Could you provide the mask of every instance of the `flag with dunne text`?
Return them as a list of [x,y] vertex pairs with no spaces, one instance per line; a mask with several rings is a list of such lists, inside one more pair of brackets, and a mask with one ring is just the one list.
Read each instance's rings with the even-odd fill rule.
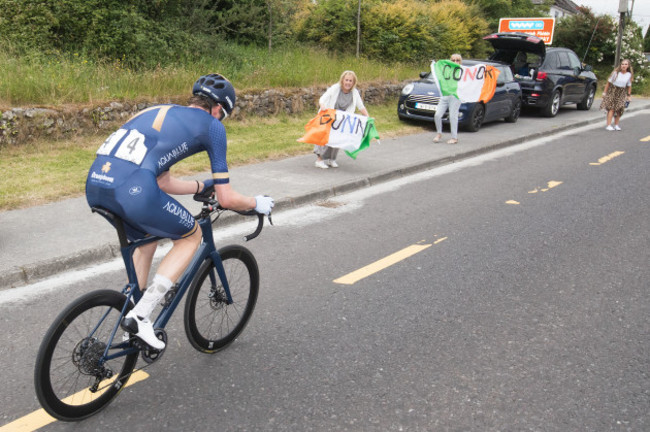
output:
[[497,78],[500,72],[492,66],[481,64],[469,67],[460,65],[449,60],[440,60],[431,64],[432,75],[440,92],[444,96],[453,95],[462,102],[487,102],[493,97],[496,86]]
[[308,143],[322,146],[327,145],[334,148],[339,148],[344,150],[346,154],[354,159],[360,151],[368,147],[372,139],[380,139],[375,126],[374,118],[364,116],[333,109],[321,110],[316,117],[309,121],[305,127],[306,132],[305,135],[297,140],[299,142]]

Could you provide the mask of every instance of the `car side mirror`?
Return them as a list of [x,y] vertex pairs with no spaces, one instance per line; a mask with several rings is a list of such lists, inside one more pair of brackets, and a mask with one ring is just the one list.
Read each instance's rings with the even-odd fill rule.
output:
[[428,78],[426,77],[430,74],[427,72],[420,72],[420,74],[419,75],[421,79]]
[[591,65],[584,65],[583,70],[589,72],[593,71],[593,69]]

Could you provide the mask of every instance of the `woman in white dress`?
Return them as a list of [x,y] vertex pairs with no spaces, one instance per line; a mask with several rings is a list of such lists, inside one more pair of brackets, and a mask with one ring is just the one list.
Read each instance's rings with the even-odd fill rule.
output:
[[[631,87],[633,76],[633,71],[629,59],[623,59],[618,67],[613,70],[605,86],[603,93],[603,99],[599,109],[607,110],[607,123],[606,130],[611,131],[621,131],[619,123],[627,102],[631,101]],[[612,125],[612,119],[614,119],[614,125]]]
[[[357,77],[354,72],[348,70],[341,74],[339,82],[329,87],[319,100],[320,110],[335,109],[353,113],[358,109],[364,116],[369,116],[359,92],[356,87],[357,83]],[[317,156],[315,166],[323,169],[339,167],[336,160],[339,149],[326,146],[315,145],[314,152]]]

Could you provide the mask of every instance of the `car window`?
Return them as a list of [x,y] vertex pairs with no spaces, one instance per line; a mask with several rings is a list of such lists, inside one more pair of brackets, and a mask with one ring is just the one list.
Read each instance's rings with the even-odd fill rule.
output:
[[559,52],[558,54],[559,64],[559,68],[562,69],[572,69],[572,67],[568,56],[566,52]]
[[545,60],[544,67],[547,69],[557,69],[559,66],[558,60],[557,53],[548,53]]
[[501,66],[502,67],[497,67],[500,73],[497,79],[497,83],[504,83],[509,82],[514,80],[514,78],[511,71],[509,67],[505,67]]
[[517,52],[518,51],[508,50],[503,50],[499,49],[490,56],[489,59],[492,60],[499,61],[507,63],[512,63]]
[[541,57],[537,54],[533,53],[528,53],[528,63],[530,67],[537,68],[539,67],[542,61]]
[[581,68],[581,63],[576,54],[572,52],[567,52],[567,54],[569,58],[571,68]]

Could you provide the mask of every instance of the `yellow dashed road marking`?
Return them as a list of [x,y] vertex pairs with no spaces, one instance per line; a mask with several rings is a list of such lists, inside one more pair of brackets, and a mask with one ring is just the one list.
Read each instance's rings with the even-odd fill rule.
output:
[[545,192],[562,184],[564,182],[560,181],[549,181],[546,188],[542,188],[538,187],[528,192],[529,194],[533,194],[539,192]]
[[[10,423],[0,427],[0,432],[33,432],[49,424],[58,421],[52,417],[43,409],[39,409]],[[133,373],[125,387],[125,388],[137,383],[149,377],[149,374],[140,370]],[[85,400],[85,395],[89,390],[83,390],[62,400],[68,403],[73,400]]]
[[625,153],[624,151],[618,151],[611,153],[608,155],[600,158],[597,163],[592,162],[590,165],[595,166],[601,165]]
[[[364,267],[339,278],[334,280],[333,283],[352,285],[360,280],[380,271],[407,258],[420,252],[432,246],[432,244],[415,244],[407,247],[386,257]],[[434,241],[437,244],[447,239],[446,237]]]

